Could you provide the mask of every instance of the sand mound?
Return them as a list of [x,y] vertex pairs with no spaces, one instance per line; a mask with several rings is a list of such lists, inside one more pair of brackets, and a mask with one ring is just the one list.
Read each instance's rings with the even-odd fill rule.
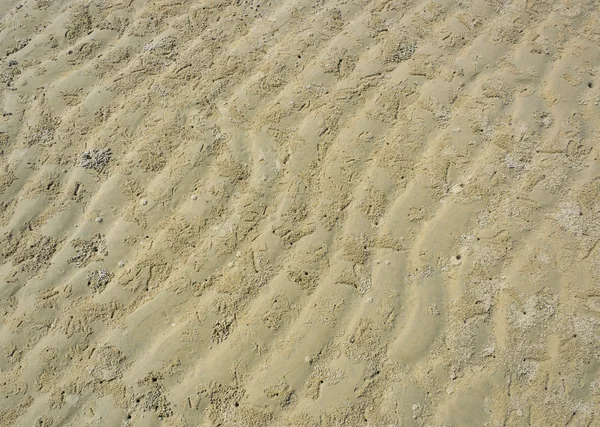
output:
[[4,426],[333,426],[596,425],[600,403],[600,106],[600,16],[597,1],[492,0],[256,1],[236,0],[78,1],[0,0],[0,424]]

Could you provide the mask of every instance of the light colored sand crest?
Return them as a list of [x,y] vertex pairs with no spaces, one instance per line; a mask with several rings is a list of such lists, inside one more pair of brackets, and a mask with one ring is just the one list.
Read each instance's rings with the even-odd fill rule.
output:
[[597,141],[600,58],[597,5],[593,2],[427,1],[295,2],[207,1],[0,1],[0,334],[0,425],[336,426],[347,425],[595,425],[600,401],[599,365],[600,166]]

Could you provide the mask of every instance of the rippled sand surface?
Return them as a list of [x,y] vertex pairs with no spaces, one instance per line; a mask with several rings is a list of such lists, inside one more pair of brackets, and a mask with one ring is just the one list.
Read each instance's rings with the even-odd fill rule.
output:
[[310,0],[254,1],[217,0],[103,1],[0,0],[0,426],[594,426],[600,423],[600,10],[594,0]]

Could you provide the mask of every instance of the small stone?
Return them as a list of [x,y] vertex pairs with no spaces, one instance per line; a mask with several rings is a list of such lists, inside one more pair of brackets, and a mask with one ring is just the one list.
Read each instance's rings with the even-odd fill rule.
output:
[[312,358],[310,356],[306,356],[305,358],[305,362],[309,364],[312,364]]
[[100,223],[104,222],[103,221],[103,218],[99,217],[96,217],[95,220],[95,222]]
[[110,381],[116,378],[118,374],[118,372],[117,368],[113,367],[109,368],[105,368],[96,373],[97,379],[101,381]]
[[370,298],[369,297],[367,301],[369,302],[367,303],[372,303],[373,302],[373,298],[371,297]]
[[74,394],[70,394],[66,396],[65,401],[69,406],[75,406],[79,401],[79,395]]
[[141,202],[142,205],[147,205],[148,201],[146,199],[142,199]]
[[197,201],[197,195],[192,195],[191,198],[191,200],[195,201],[196,199]]
[[123,267],[125,266],[125,262],[124,260],[120,260],[118,263],[118,267],[122,268]]

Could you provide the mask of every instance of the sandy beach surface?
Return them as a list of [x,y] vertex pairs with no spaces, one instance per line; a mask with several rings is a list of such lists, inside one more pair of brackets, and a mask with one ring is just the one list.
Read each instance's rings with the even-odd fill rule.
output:
[[0,0],[0,426],[299,426],[600,426],[600,4],[597,0],[113,0]]

